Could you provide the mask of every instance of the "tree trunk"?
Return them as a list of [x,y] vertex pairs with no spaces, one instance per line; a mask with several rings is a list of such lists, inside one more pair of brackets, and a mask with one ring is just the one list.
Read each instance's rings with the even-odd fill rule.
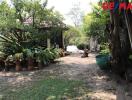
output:
[[[132,22],[131,24],[132,20],[132,14],[130,10],[126,11],[124,11],[125,20],[128,31],[129,41],[130,39],[131,48],[132,50]],[[126,3],[128,3],[128,0],[126,0]]]
[[[125,40],[124,39],[125,43],[124,44],[121,38],[122,37],[121,34],[121,30],[123,27],[122,28],[121,24],[125,24],[121,21],[122,19],[122,14],[119,14],[119,9],[118,9],[114,11],[111,11],[111,16],[110,21],[111,19],[111,24],[110,39],[110,47],[111,51],[110,49],[112,56],[112,60],[111,62],[112,68],[114,71],[115,72],[119,74],[123,75],[126,70],[127,66],[127,61],[128,57],[127,59],[128,56],[125,55],[127,54],[126,51],[128,51],[124,49],[126,49],[126,44],[127,44]],[[123,31],[123,34],[127,34],[127,32]],[[114,2],[119,2],[118,0],[114,0]]]

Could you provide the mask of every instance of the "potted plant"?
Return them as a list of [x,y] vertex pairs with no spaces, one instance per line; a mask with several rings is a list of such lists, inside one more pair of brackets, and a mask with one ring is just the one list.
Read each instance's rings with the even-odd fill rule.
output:
[[16,53],[15,56],[15,61],[16,67],[16,71],[21,71],[22,68],[21,63],[22,59],[23,61],[23,53]]
[[109,69],[109,65],[110,59],[109,50],[107,49],[103,50],[101,50],[100,54],[96,56],[96,61],[100,68],[106,70],[104,69]]
[[27,61],[28,65],[28,69],[29,71],[33,70],[34,66],[34,52],[33,54],[32,50],[28,49],[26,49],[25,48],[24,53],[26,56]]
[[35,51],[36,57],[36,61],[38,64],[38,68],[41,69],[42,69],[42,68],[44,65],[43,60],[44,62],[44,56],[43,51],[44,50],[40,49],[36,52]]

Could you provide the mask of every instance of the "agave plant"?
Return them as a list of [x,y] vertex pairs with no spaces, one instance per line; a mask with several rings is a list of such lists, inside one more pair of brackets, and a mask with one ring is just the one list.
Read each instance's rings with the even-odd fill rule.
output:
[[16,71],[20,71],[22,68],[21,63],[23,59],[23,53],[16,53],[14,57],[15,57],[16,69]]

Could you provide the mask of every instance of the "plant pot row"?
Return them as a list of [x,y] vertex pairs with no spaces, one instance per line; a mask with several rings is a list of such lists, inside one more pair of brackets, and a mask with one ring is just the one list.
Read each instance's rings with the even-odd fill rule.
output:
[[[27,70],[30,71],[34,69],[35,65],[34,60],[32,59],[28,59],[27,64]],[[15,61],[16,67],[16,71],[21,71],[23,67],[21,63],[21,61],[17,60]],[[44,66],[40,61],[37,65],[38,67],[38,69],[42,69],[43,65]]]
[[49,48],[42,50],[44,49],[41,49],[39,51],[39,49],[35,51],[34,49],[34,51],[29,49],[24,49],[23,52],[19,53],[15,53],[14,55],[10,55],[4,58],[6,59],[4,60],[3,61],[5,65],[5,70],[7,70],[7,72],[10,68],[14,68],[15,65],[15,69],[16,71],[27,70],[31,71],[32,70],[35,68],[40,69],[42,69],[42,67],[51,63],[53,63],[54,59],[58,58],[59,56],[59,54],[58,49],[47,49]]
[[[41,62],[37,62],[37,63],[38,64],[34,63],[34,59],[28,59],[27,62],[27,69],[28,71],[32,71],[36,65],[38,68],[39,69],[41,69],[45,66],[47,66]],[[15,65],[15,70],[17,71],[21,71],[23,67],[20,60],[16,60],[15,63],[16,67]],[[53,61],[52,59],[50,63],[53,63],[54,59]]]

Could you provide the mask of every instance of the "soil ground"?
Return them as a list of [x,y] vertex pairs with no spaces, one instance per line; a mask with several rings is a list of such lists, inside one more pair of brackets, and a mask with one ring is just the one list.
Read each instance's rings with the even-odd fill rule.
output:
[[75,54],[57,59],[58,62],[50,65],[41,70],[39,70],[28,72],[29,71],[21,72],[0,72],[0,98],[8,91],[14,91],[17,89],[24,87],[28,87],[34,83],[35,82],[49,76],[54,77],[68,78],[70,80],[79,80],[84,82],[86,86],[86,87],[92,92],[88,93],[82,97],[78,98],[80,100],[88,100],[84,98],[87,96],[88,96],[92,99],[89,100],[132,100],[132,84],[125,81],[121,79],[120,78],[109,71],[107,71],[107,72],[100,69],[96,64],[96,60],[95,58],[96,54],[89,54],[89,57],[87,58],[81,58],[81,55],[79,54]]

